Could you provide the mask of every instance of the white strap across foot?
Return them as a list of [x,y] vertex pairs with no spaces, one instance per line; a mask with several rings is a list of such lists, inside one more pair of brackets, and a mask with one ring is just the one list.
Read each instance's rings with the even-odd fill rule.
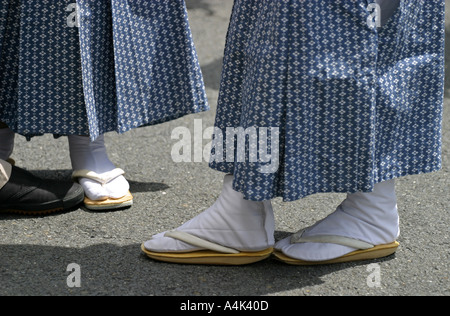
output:
[[120,199],[126,196],[129,192],[130,187],[128,181],[122,176],[126,173],[122,169],[116,168],[111,171],[100,174],[87,170],[78,170],[73,173],[73,178],[77,180],[83,187],[85,191],[86,197],[93,201],[102,201],[110,199]]
[[240,253],[239,251],[231,248],[225,247],[221,245],[207,241],[188,233],[180,231],[169,231],[171,232],[166,232],[164,236],[176,239],[187,243],[200,248],[226,254],[236,254]]
[[375,245],[359,240],[352,238],[342,236],[332,235],[320,235],[304,237],[305,228],[299,232],[293,235],[290,240],[291,244],[306,243],[323,243],[334,244],[338,245],[345,246],[361,250],[366,250],[371,249],[375,247]]
[[103,185],[105,185],[117,178],[125,174],[124,170],[120,169],[121,168],[117,168],[109,172],[101,174],[99,174],[95,172],[87,170],[83,170],[75,171],[72,176],[73,179],[85,178],[93,180],[98,182]]

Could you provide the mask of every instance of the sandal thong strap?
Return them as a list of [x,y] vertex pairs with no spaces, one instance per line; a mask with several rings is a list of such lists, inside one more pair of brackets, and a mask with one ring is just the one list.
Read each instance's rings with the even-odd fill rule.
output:
[[83,170],[75,171],[72,176],[73,179],[85,178],[93,180],[98,182],[103,185],[104,185],[121,176],[125,174],[125,171],[119,168],[117,168],[113,170],[102,174],[98,174],[95,172],[87,170]]
[[240,252],[234,249],[222,246],[218,244],[213,243],[200,238],[185,232],[179,231],[172,231],[165,233],[165,237],[170,237],[187,243],[197,247],[206,249],[221,253],[228,254],[239,254]]
[[291,244],[300,243],[328,243],[340,245],[349,247],[361,250],[366,250],[374,248],[376,246],[369,243],[359,240],[347,237],[342,236],[330,235],[321,235],[305,237],[303,235],[306,230],[302,230],[291,237]]

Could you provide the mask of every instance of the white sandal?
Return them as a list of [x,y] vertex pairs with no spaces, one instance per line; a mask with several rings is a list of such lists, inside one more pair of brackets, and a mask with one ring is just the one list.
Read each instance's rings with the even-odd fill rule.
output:
[[200,238],[188,233],[179,231],[173,231],[165,233],[165,237],[169,237],[174,239],[179,240],[204,250],[198,250],[189,252],[173,253],[160,253],[151,251],[145,248],[145,242],[141,247],[142,251],[149,257],[155,260],[172,263],[189,264],[214,265],[243,265],[255,263],[263,260],[269,257],[273,252],[273,248],[269,248],[258,252],[241,252],[235,249],[229,248]]
[[[104,200],[100,201],[94,201],[85,196],[84,203],[86,208],[90,210],[97,211],[102,211],[113,210],[130,207],[133,205],[133,197],[129,191],[125,196],[117,199],[113,198],[108,198]],[[100,175],[92,171],[86,170],[81,170],[73,172],[72,178],[76,180],[82,178],[93,180],[99,183],[103,186],[120,176],[124,175],[125,173],[121,168],[117,168],[109,172],[101,175]]]
[[389,256],[395,253],[399,246],[398,242],[382,245],[374,245],[355,239],[341,236],[327,235],[323,235],[304,237],[303,235],[305,231],[304,229],[291,237],[291,243],[295,244],[298,243],[328,243],[340,245],[358,249],[358,250],[338,258],[324,261],[305,261],[289,257],[279,250],[275,250],[274,255],[278,260],[291,265],[300,265],[304,266],[313,265],[319,265],[339,263],[359,261],[377,259]]

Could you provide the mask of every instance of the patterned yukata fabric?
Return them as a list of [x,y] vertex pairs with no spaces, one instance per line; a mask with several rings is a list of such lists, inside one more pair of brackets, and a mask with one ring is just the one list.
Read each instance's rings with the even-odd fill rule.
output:
[[[441,169],[441,130],[443,106],[444,68],[444,0],[402,0],[398,8],[383,27],[379,28],[369,23],[373,13],[368,7],[375,1],[357,0],[235,0],[228,36],[215,127],[221,132],[219,138],[215,132],[210,165],[214,170],[234,174],[234,189],[243,193],[246,199],[260,201],[281,197],[286,201],[294,201],[315,193],[340,193],[371,192],[376,183],[408,175],[433,172]],[[278,153],[269,147],[268,153],[276,153],[279,167],[272,172],[260,172],[267,161],[250,159],[256,145],[270,143],[275,136],[279,141]],[[244,161],[239,160],[239,146],[236,135],[233,148],[224,130],[242,128],[247,139]],[[257,142],[250,145],[251,129],[261,130],[275,127],[274,133],[256,134]],[[269,139],[263,140],[260,135],[264,135]]]
[[136,0],[132,1],[110,0],[0,0],[0,119],[16,132],[26,136],[42,135],[47,133],[59,135],[90,135],[93,140],[102,134],[113,131],[123,133],[134,128],[162,123],[193,113],[209,110],[202,76],[188,21],[184,0]]

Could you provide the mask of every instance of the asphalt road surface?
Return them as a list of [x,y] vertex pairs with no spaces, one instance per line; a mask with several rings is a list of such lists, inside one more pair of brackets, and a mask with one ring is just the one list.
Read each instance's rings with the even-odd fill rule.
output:
[[[172,147],[176,141],[171,139],[171,132],[178,127],[186,127],[193,133],[195,123],[205,129],[213,125],[218,92],[224,43],[232,4],[232,0],[187,0],[193,32],[206,82],[212,111],[190,116],[161,125],[135,130],[123,135],[108,134],[106,138],[109,154],[114,163],[126,171],[136,203],[131,209],[109,213],[95,213],[80,209],[45,217],[31,217],[0,215],[0,295],[126,295],[203,296],[210,295],[231,296],[378,295],[450,295],[449,266],[450,245],[449,224],[450,100],[446,100],[444,126],[444,169],[438,173],[402,178],[396,182],[401,218],[401,246],[396,255],[376,262],[353,263],[316,267],[290,267],[271,259],[250,266],[230,267],[174,265],[155,262],[140,253],[140,244],[154,234],[177,227],[211,205],[219,195],[223,175],[208,168],[207,162],[175,163],[171,158]],[[14,157],[19,165],[41,176],[51,178],[70,179],[70,162],[66,137],[55,140],[52,136],[43,136],[28,142],[22,137],[17,137]],[[345,197],[340,194],[320,194],[292,203],[284,203],[278,199],[274,201],[276,216],[276,238],[280,239],[330,214]]]

